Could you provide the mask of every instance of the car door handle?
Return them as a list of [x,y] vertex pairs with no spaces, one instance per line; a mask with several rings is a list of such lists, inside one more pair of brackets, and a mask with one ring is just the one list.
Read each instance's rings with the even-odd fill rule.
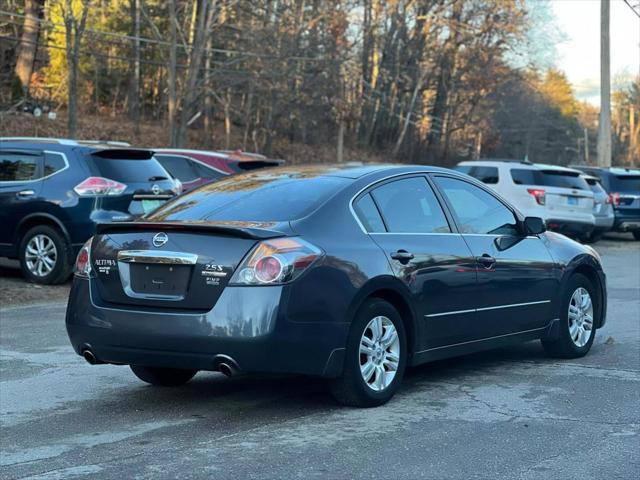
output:
[[30,189],[26,190],[23,190],[16,193],[16,196],[20,198],[30,197],[31,196],[35,195],[35,191]]
[[486,268],[490,268],[496,263],[496,259],[493,257],[487,254],[483,254],[482,256],[476,257],[476,261],[481,264]]
[[409,262],[410,260],[414,258],[413,254],[404,250],[398,250],[398,251],[390,254],[390,257],[395,260],[398,260],[400,263],[405,264]]

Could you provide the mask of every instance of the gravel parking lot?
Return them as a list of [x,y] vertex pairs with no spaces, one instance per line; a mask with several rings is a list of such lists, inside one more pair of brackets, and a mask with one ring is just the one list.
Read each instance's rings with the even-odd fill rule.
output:
[[[546,358],[538,342],[426,365],[409,371],[402,389],[387,406],[365,410],[337,407],[319,380],[300,377],[254,376],[227,378],[218,373],[199,373],[193,381],[179,389],[158,389],[139,382],[126,366],[89,366],[70,349],[64,326],[66,287],[40,288],[29,287],[5,266],[0,281],[2,304],[0,311],[0,478],[64,479],[69,478],[330,478],[487,478],[530,479],[638,478],[640,471],[640,244],[620,235],[598,243],[609,281],[608,324],[599,331],[590,356],[566,362]],[[31,304],[11,307],[26,297]]]

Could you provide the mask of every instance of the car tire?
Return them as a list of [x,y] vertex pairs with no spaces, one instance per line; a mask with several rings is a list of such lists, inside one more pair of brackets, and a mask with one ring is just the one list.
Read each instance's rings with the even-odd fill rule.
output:
[[640,241],[640,231],[637,230],[632,232],[633,234],[634,239]]
[[[344,371],[341,377],[330,380],[330,389],[335,399],[343,405],[359,407],[375,407],[388,402],[394,395],[402,381],[407,359],[407,342],[403,322],[397,310],[389,303],[381,299],[373,298],[366,301],[357,312],[351,326],[346,347]],[[366,348],[369,353],[363,353],[361,345]],[[365,380],[366,374],[370,377]]]
[[[569,280],[563,296],[559,320],[560,326],[558,338],[553,340],[543,339],[541,344],[548,355],[559,358],[578,358],[587,354],[593,344],[600,307],[594,286],[588,278],[581,274],[574,274]],[[584,298],[588,294],[588,303]]]
[[157,386],[173,387],[185,384],[191,380],[196,375],[197,370],[180,369],[172,368],[149,367],[134,365],[129,365],[134,374],[141,380],[152,385]]
[[22,238],[19,247],[19,256],[22,272],[27,279],[35,283],[44,284],[57,284],[66,281],[71,273],[72,265],[71,251],[69,243],[58,229],[45,225],[30,228]]

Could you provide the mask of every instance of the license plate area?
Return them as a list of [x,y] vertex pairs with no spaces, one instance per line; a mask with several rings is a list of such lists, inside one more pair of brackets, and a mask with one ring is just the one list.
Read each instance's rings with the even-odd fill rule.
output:
[[579,204],[579,200],[578,197],[574,197],[570,196],[568,197],[567,198],[567,204],[571,206],[576,206]]
[[152,264],[134,263],[130,265],[130,287],[133,294],[156,297],[170,297],[173,299],[180,299],[184,298],[188,288],[189,279],[191,275],[192,266],[188,265],[174,265]]

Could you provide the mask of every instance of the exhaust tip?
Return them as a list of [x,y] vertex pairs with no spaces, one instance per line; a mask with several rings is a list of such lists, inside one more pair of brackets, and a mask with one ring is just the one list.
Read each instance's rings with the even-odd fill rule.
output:
[[82,353],[83,358],[90,364],[95,366],[98,362],[95,356],[89,349],[85,349]]

